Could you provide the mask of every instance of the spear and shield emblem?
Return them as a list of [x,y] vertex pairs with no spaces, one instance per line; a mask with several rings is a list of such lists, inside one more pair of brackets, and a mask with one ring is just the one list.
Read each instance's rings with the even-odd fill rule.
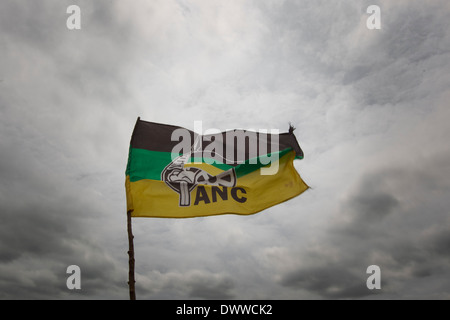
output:
[[179,194],[179,206],[182,207],[190,206],[191,202],[191,192],[198,184],[205,185],[228,187],[235,187],[237,179],[235,169],[232,168],[214,176],[202,169],[195,167],[185,167],[185,164],[189,163],[191,156],[197,152],[201,151],[201,136],[198,136],[190,150],[191,151],[177,157],[165,167],[161,174],[161,179],[173,190]]

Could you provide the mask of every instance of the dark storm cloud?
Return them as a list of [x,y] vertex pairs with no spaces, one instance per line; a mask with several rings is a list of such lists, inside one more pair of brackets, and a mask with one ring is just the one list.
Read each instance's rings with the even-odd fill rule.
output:
[[[437,156],[418,166],[385,169],[365,175],[355,187],[353,192],[342,204],[334,225],[328,229],[328,235],[323,240],[322,244],[327,250],[315,250],[303,256],[309,265],[287,273],[281,278],[281,284],[288,287],[300,289],[308,289],[325,298],[363,298],[375,293],[390,298],[403,297],[409,289],[415,287],[418,279],[427,279],[430,287],[425,283],[421,283],[423,294],[427,291],[430,298],[448,294],[448,289],[434,294],[431,290],[434,279],[446,278],[450,262],[448,254],[449,234],[449,223],[447,210],[448,200],[446,196],[450,191],[446,178],[450,174],[448,164],[441,161],[442,156]],[[382,272],[382,291],[370,291],[365,286],[366,275],[364,270],[371,264],[379,265]]]
[[395,208],[398,204],[398,202],[393,196],[386,193],[381,192],[379,193],[370,195],[366,194],[360,195],[352,199],[352,204],[349,206],[353,206],[353,210],[358,213],[358,218],[360,218],[363,223],[369,223],[374,220],[383,218],[385,216],[390,214]]
[[[329,85],[321,87],[324,91],[337,84],[336,90],[348,90],[349,96],[334,113],[331,106],[325,110],[324,125],[317,123],[328,138],[340,136],[335,141],[340,152],[320,151],[323,157],[329,156],[330,162],[324,163],[317,174],[322,170],[329,173],[322,178],[332,180],[333,170],[340,170],[339,179],[334,180],[336,198],[331,219],[324,230],[316,230],[312,240],[306,239],[303,250],[293,248],[278,258],[287,260],[286,267],[278,266],[281,271],[279,282],[287,288],[295,288],[299,293],[312,292],[322,298],[353,298],[432,297],[448,298],[449,291],[435,286],[447,276],[448,259],[438,249],[444,250],[449,222],[445,209],[449,205],[445,195],[450,190],[445,178],[448,174],[448,152],[444,142],[450,135],[444,123],[448,116],[445,106],[450,78],[446,75],[450,66],[449,47],[448,20],[443,17],[448,13],[448,3],[437,1],[428,6],[418,1],[402,2],[392,5],[384,1],[379,1],[382,12],[382,29],[378,32],[364,32],[365,24],[364,13],[370,2],[338,4],[327,5],[321,2],[312,8],[299,3],[286,2],[269,15],[285,28],[273,28],[272,32],[291,30],[280,47],[298,54],[297,66],[308,75],[310,81]],[[370,264],[380,264],[383,276],[383,289],[375,295],[365,287],[366,269]],[[324,135],[315,141],[316,148],[323,143]],[[338,23],[329,24],[331,11]],[[353,27],[360,16],[362,29]],[[362,160],[356,167],[352,163],[357,157]],[[306,15],[314,16],[314,22],[310,23]],[[324,196],[321,190],[327,183],[315,189]],[[358,141],[364,141],[364,148],[358,147]],[[344,147],[345,140],[351,145],[348,149]],[[416,289],[419,277],[421,290]],[[330,104],[341,102],[332,98]],[[328,37],[320,36],[321,32],[327,33]],[[347,118],[346,111],[353,115]],[[321,41],[315,41],[316,34]],[[332,197],[332,191],[326,195]]]
[[96,241],[84,236],[87,232],[92,231],[95,226],[86,227],[81,221],[87,218],[88,206],[82,203],[64,187],[64,181],[53,181],[54,185],[60,185],[59,191],[50,185],[51,176],[44,179],[40,175],[32,174],[33,168],[17,168],[2,161],[2,169],[1,178],[4,183],[1,189],[2,200],[0,207],[0,266],[1,273],[0,277],[1,297],[8,299],[14,298],[27,299],[47,299],[69,297],[71,292],[66,288],[66,268],[73,264],[79,265],[82,270],[83,292],[94,297],[105,289],[105,285],[110,288],[125,286],[125,282],[114,276],[116,269],[112,259],[101,249]]
[[[79,51],[81,38],[69,33],[65,26],[67,15],[65,11],[69,3],[49,1],[3,1],[0,5],[0,28],[2,32],[1,48],[3,57],[0,67],[2,77],[0,106],[1,122],[0,197],[0,247],[1,273],[0,277],[1,297],[8,299],[64,298],[101,297],[108,287],[111,297],[122,297],[114,292],[117,286],[126,295],[126,278],[113,275],[118,271],[115,262],[94,236],[103,227],[90,218],[99,212],[93,204],[97,202],[92,196],[89,178],[81,181],[75,177],[88,176],[86,170],[96,170],[83,159],[89,148],[86,144],[86,132],[86,127],[79,127],[80,118],[95,98],[105,101],[115,93],[120,96],[121,92],[101,83],[107,77],[116,78],[120,63],[108,53],[108,42],[104,43],[89,40],[92,51]],[[84,21],[100,34],[111,30],[110,7],[86,2],[85,11],[96,15],[101,23],[97,25]],[[82,293],[68,290],[66,286],[66,268],[72,264],[80,265],[82,273]],[[123,34],[121,30],[113,33],[119,43]],[[75,98],[84,94],[84,99]],[[94,53],[103,51],[102,56]],[[103,173],[109,169],[102,168]]]
[[189,287],[189,296],[205,299],[229,299],[233,298],[232,291],[234,287],[233,280],[229,277],[212,277],[205,275],[201,274],[190,279],[188,287]]
[[372,294],[376,294],[378,292],[368,290],[365,283],[365,274],[362,272],[358,274],[353,272],[346,266],[340,266],[332,263],[329,267],[322,266],[318,266],[314,268],[298,270],[298,271],[287,274],[282,280],[281,284],[288,287],[295,288],[299,288],[313,292],[324,298],[340,299],[361,298]]
[[182,299],[188,297],[191,299],[231,299],[235,298],[235,291],[236,287],[235,282],[231,276],[223,273],[212,273],[205,270],[184,270],[181,272],[172,272],[162,273],[154,271],[146,277],[141,278],[142,283],[137,285],[142,298],[150,296],[154,299]]

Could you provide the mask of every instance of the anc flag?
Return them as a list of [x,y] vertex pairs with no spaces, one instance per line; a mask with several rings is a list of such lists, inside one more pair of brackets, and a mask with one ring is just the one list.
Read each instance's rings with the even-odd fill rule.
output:
[[244,130],[232,130],[201,135],[180,127],[143,121],[138,118],[131,139],[126,174],[126,183],[127,209],[133,217],[150,217],[183,218],[225,214],[253,214],[294,197],[305,191],[308,187],[298,174],[293,165],[293,159],[303,159],[303,153],[293,133],[293,127],[286,133],[277,134]]

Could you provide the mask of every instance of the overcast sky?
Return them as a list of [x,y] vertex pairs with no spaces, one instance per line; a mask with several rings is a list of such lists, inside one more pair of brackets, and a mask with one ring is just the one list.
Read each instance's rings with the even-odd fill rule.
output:
[[[294,161],[298,172],[312,188],[294,199],[249,217],[231,215],[189,219],[134,218],[137,299],[450,299],[450,34],[450,4],[447,0],[417,1],[348,0],[344,1],[290,0],[207,0],[97,1],[1,0],[0,7],[0,299],[128,299],[128,243],[126,227],[125,172],[130,138],[136,118],[192,128],[195,120],[203,120],[203,128],[274,128],[286,132],[291,121],[306,158]],[[66,288],[66,267],[75,264],[81,268],[81,291]],[[74,3],[81,7],[81,30],[68,30],[66,8]],[[367,6],[374,4],[381,8],[381,31],[366,28]],[[381,269],[381,290],[367,290],[367,266],[378,265]]]

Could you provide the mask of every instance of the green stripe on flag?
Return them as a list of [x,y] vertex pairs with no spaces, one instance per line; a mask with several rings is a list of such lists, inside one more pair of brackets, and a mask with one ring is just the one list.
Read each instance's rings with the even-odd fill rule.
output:
[[[130,177],[130,182],[133,182],[145,179],[156,180],[161,180],[161,173],[168,164],[172,162],[172,158],[179,156],[179,154],[167,152],[153,151],[144,149],[132,148],[130,146],[128,163],[127,164],[126,175]],[[247,161],[234,167],[238,178],[246,175],[258,169],[267,165],[268,159],[266,158],[273,156],[272,154],[266,155],[247,160]],[[223,171],[233,168],[233,166],[223,163],[217,163],[214,161],[211,165]],[[200,162],[207,163],[212,162],[210,158],[198,158],[191,157],[191,163],[196,162]],[[278,153],[278,159],[290,152],[293,148],[286,148]]]

